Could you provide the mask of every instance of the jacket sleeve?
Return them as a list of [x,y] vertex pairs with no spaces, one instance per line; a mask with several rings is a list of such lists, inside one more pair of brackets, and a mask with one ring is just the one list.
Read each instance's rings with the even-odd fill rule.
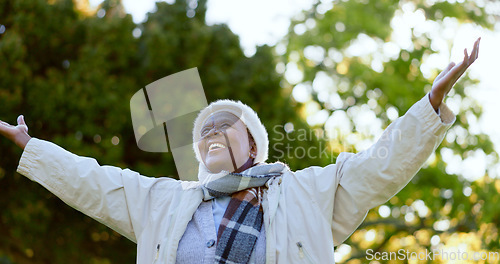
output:
[[32,138],[28,143],[22,155],[17,171],[21,174],[41,185],[72,207],[115,230],[132,241],[137,242],[137,238],[144,227],[151,203],[151,197],[150,190],[160,181],[166,181],[175,185],[176,180],[168,179],[160,179],[145,177],[127,169],[123,170],[119,168],[110,166],[100,166],[95,159],[77,156],[52,143],[34,138]]
[[325,167],[320,173],[316,173],[314,182],[318,201],[322,204],[325,212],[333,212],[332,225],[334,244],[339,245],[349,237],[362,222],[370,209],[384,203],[401,190],[420,169],[428,158],[436,149],[443,139],[446,132],[455,121],[455,117],[448,107],[443,103],[439,106],[439,116],[434,110],[427,95],[409,109],[405,115],[399,118],[390,124],[375,144],[366,150],[356,154],[350,153],[342,153],[338,156],[336,164]]

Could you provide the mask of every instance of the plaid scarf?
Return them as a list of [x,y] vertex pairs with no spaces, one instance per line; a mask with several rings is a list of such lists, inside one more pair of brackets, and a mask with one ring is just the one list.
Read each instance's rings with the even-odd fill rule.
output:
[[217,239],[215,263],[248,263],[262,226],[263,218],[263,212],[261,204],[262,193],[261,188],[270,179],[282,175],[283,171],[287,168],[285,164],[281,163],[268,164],[257,165],[239,173],[225,173],[213,174],[205,180],[202,186],[205,201],[218,197],[223,196],[231,195],[231,199],[220,224]]

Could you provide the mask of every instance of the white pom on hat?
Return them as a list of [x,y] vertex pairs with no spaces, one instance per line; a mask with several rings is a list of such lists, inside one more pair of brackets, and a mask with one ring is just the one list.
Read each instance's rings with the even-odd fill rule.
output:
[[257,150],[256,156],[254,160],[255,163],[264,162],[268,159],[268,148],[269,143],[268,136],[266,129],[260,120],[256,112],[248,106],[239,101],[236,101],[224,99],[213,102],[201,111],[200,112],[195,120],[193,131],[193,148],[197,159],[200,164],[200,168],[205,167],[200,154],[197,143],[201,139],[200,131],[203,124],[209,116],[215,113],[223,111],[229,112],[237,116],[246,125],[256,144]]

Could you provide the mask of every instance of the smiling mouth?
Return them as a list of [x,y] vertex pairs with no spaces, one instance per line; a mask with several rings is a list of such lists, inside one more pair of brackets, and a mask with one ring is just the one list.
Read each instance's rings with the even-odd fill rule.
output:
[[222,149],[226,148],[226,146],[222,144],[218,143],[212,143],[209,147],[209,151],[215,150]]

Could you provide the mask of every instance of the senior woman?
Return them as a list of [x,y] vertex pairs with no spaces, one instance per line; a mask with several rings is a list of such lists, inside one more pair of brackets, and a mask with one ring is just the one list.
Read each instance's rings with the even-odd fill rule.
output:
[[452,63],[437,77],[430,92],[387,128],[382,137],[370,148],[357,154],[341,153],[334,164],[323,167],[311,167],[294,172],[282,163],[265,163],[268,157],[268,139],[266,130],[253,110],[240,102],[226,100],[216,101],[200,112],[195,122],[193,132],[194,151],[199,163],[198,182],[188,182],[165,178],[149,178],[127,169],[99,165],[94,159],[77,156],[51,143],[30,137],[23,117],[19,116],[17,127],[1,122],[0,133],[24,149],[17,171],[30,179],[39,183],[70,205],[113,229],[137,243],[137,263],[334,263],[333,247],[347,239],[363,220],[370,209],[385,202],[407,184],[443,139],[445,133],[455,120],[454,116],[442,101],[453,85],[478,56],[479,38],[470,56],[465,52],[464,60],[456,65]]

